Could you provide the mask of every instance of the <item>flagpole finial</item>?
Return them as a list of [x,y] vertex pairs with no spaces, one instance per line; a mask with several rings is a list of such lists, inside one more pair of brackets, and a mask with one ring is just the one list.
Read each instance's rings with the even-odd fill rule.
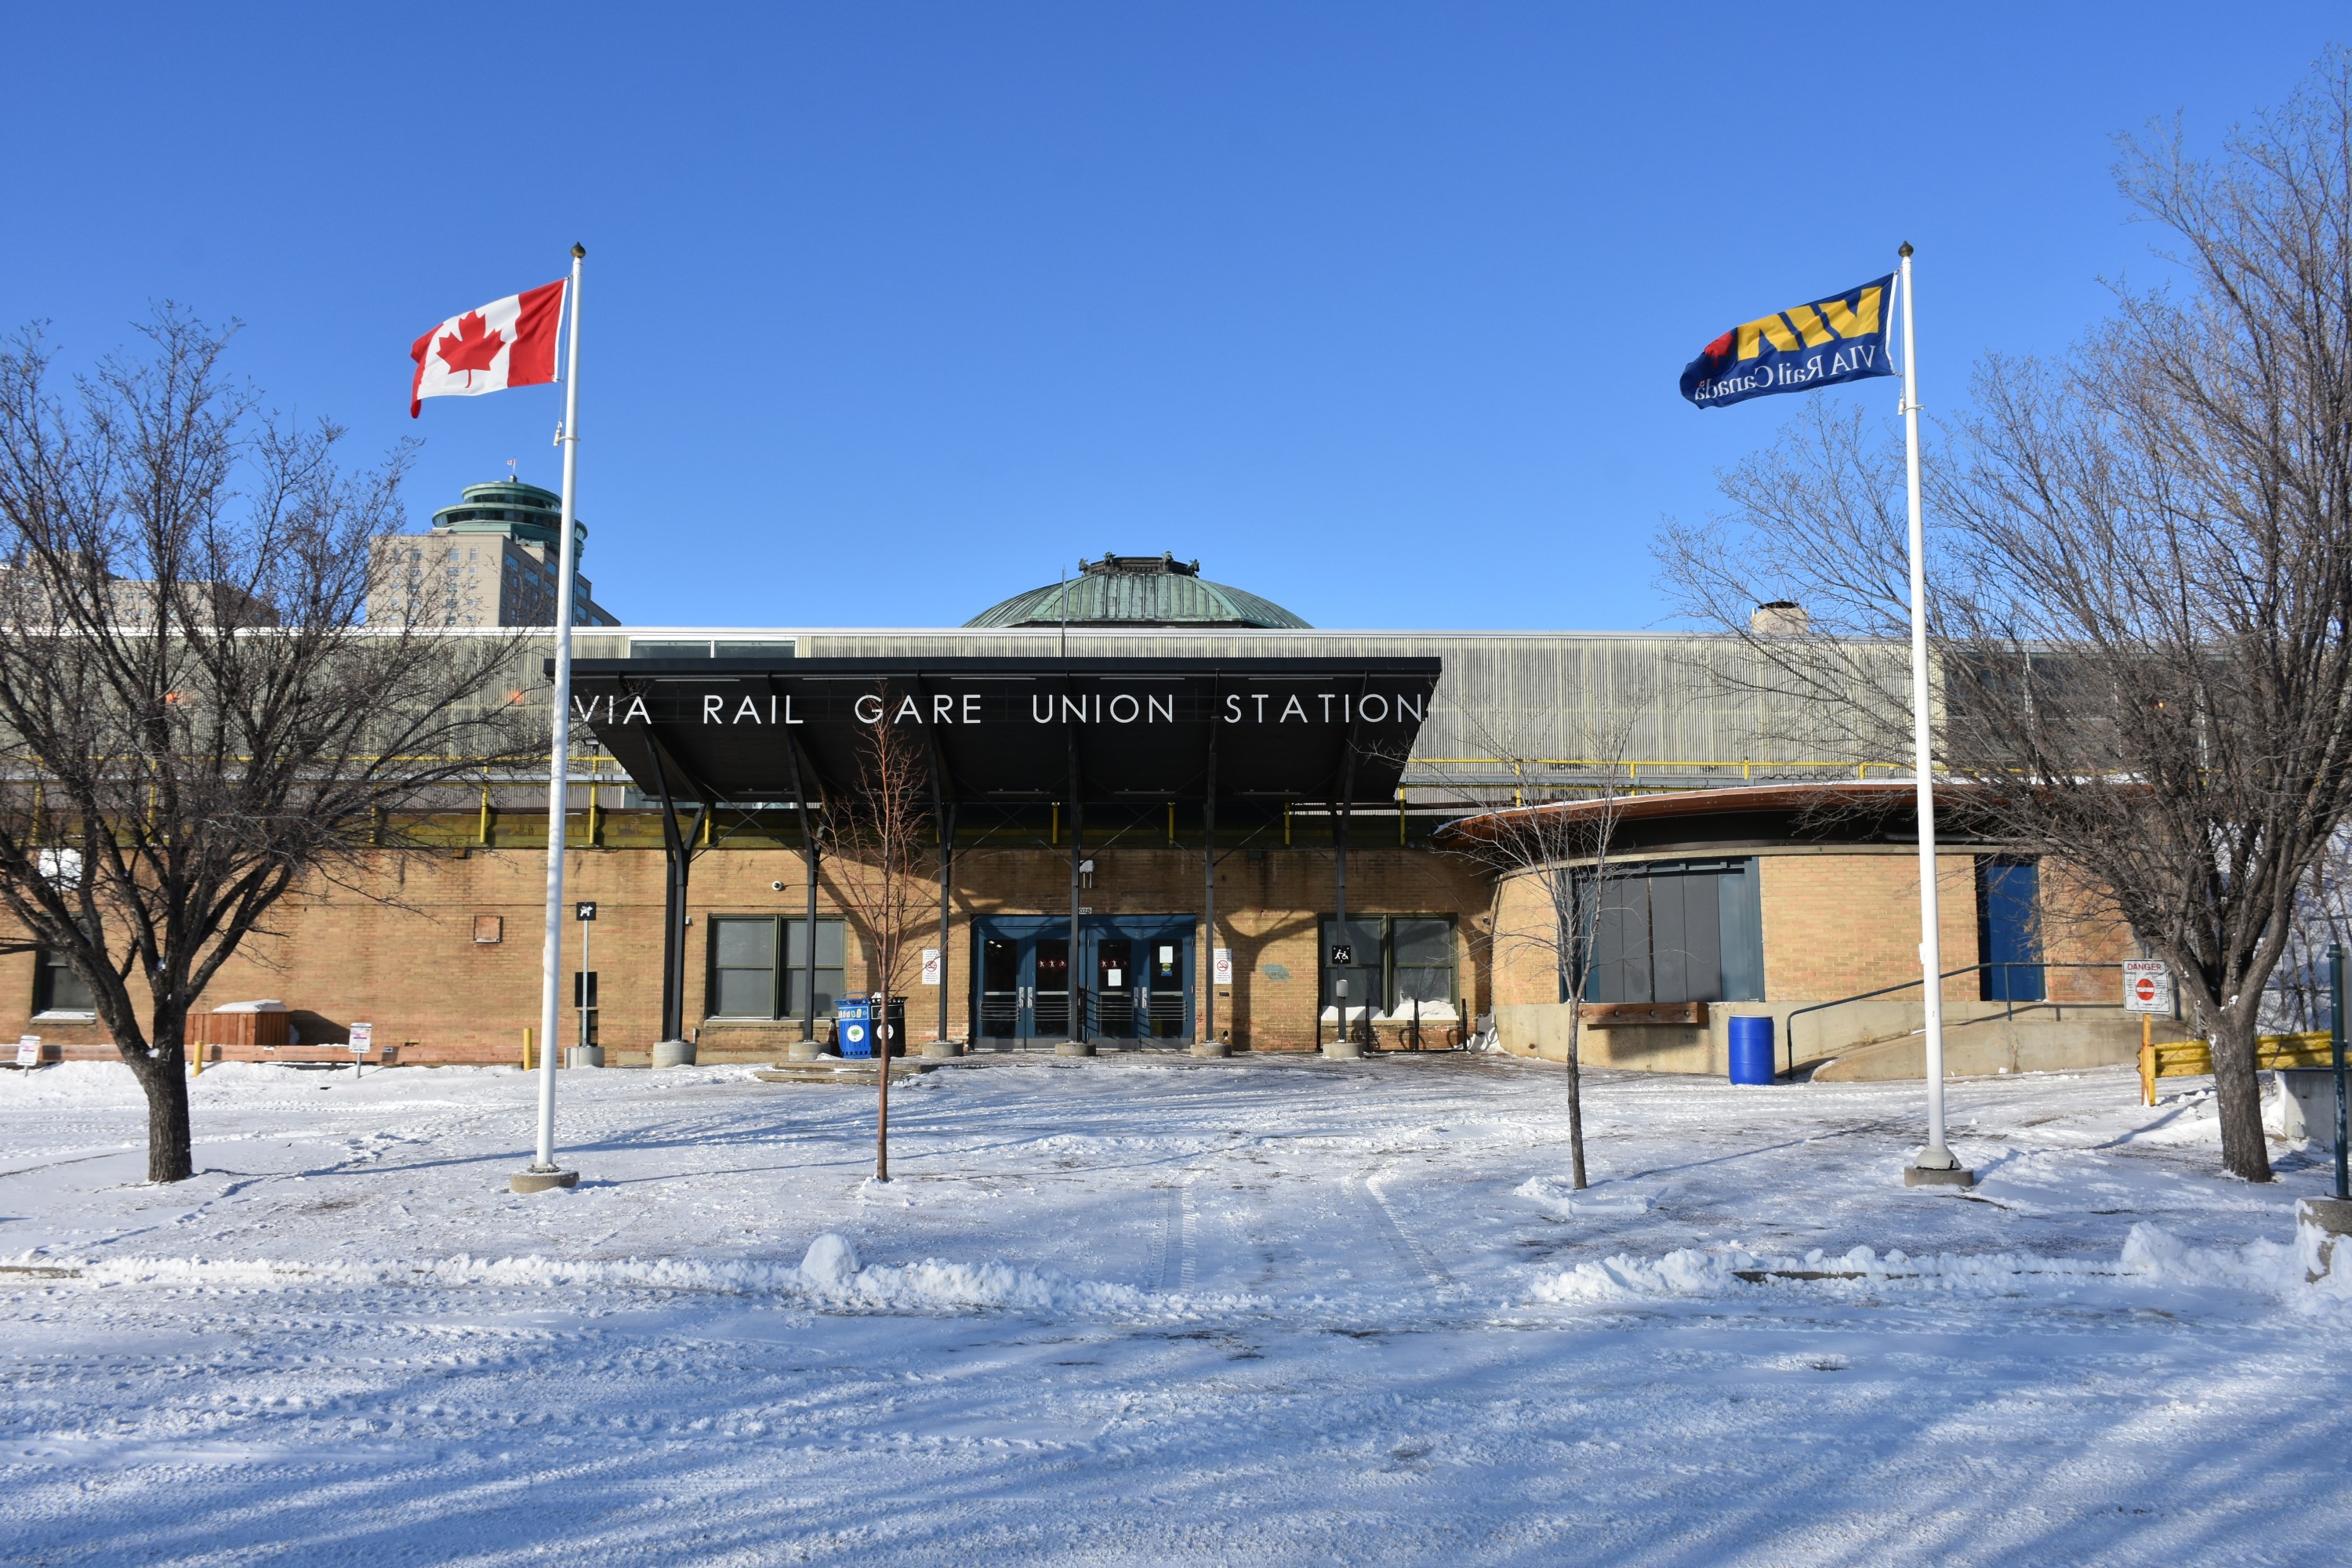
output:
[[[1914,254],[1914,249],[1908,240],[1901,243],[1898,248],[1898,255],[1902,258],[1907,259]],[[579,253],[575,247],[575,255]]]
[[583,259],[586,253],[584,247],[582,244],[575,242],[570,252],[575,259]]

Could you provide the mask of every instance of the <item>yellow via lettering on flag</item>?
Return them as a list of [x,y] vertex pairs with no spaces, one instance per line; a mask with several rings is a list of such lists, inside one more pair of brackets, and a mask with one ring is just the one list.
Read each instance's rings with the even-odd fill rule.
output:
[[1785,351],[1794,351],[1801,346],[1798,339],[1780,315],[1774,314],[1744,324],[1738,329],[1738,357],[1743,361],[1758,356],[1766,342],[1774,348]]
[[1874,335],[1880,331],[1882,289],[1875,285],[1861,289],[1855,304],[1851,309],[1843,299],[1823,300],[1822,307],[1830,328],[1843,339]]

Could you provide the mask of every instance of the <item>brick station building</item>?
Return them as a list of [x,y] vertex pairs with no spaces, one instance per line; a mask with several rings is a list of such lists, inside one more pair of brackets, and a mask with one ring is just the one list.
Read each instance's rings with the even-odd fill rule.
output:
[[[868,941],[845,885],[865,868],[828,848],[827,809],[856,787],[855,734],[879,711],[919,740],[935,805],[916,947],[932,950],[903,983],[908,1035],[994,1050],[1048,1048],[1076,1036],[1099,1047],[1307,1051],[1348,1030],[1380,1049],[1446,1048],[1490,1021],[1507,1049],[1557,1056],[1570,1006],[1583,1006],[1590,1060],[1666,1071],[1720,1071],[1727,1015],[1771,1012],[1800,1058],[1872,1077],[1916,1073],[1917,994],[1846,1000],[1916,979],[1916,847],[1906,784],[1885,770],[1767,751],[1710,662],[1746,657],[1729,640],[1623,634],[1327,631],[1170,557],[1103,556],[1069,581],[1019,593],[956,628],[582,627],[575,635],[575,733],[566,895],[595,918],[565,921],[564,1046],[593,1038],[614,1065],[646,1061],[657,1039],[691,1038],[703,1060],[770,1060],[830,1036],[835,1001],[869,989]],[[429,849],[384,859],[380,897],[320,885],[289,900],[215,982],[206,1005],[282,999],[286,1015],[216,1016],[206,1057],[310,1057],[366,1021],[379,1048],[405,1062],[517,1062],[538,1015],[544,853],[544,779],[499,779],[413,827]],[[1938,862],[1955,1071],[2122,1060],[2137,1040],[2116,1007],[2121,932],[2073,918],[2064,877],[1961,831]],[[1580,1004],[1562,997],[1551,954],[1515,939],[1537,906],[1528,881],[1463,851],[1480,817],[1576,798],[1605,773],[1631,789],[1612,850],[1613,931]],[[0,1020],[77,1056],[111,1055],[71,973],[38,952],[0,956]],[[545,701],[545,645],[510,678]],[[1596,759],[1585,736],[1630,736],[1617,756]],[[1834,780],[1845,810],[1818,809]]]

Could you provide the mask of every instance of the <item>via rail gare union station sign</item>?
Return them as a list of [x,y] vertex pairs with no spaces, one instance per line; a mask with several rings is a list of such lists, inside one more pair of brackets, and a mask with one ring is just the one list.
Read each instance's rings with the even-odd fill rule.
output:
[[1220,800],[1391,801],[1442,670],[1436,658],[902,658],[787,659],[578,660],[573,667],[574,712],[647,793],[712,801],[785,801],[853,787],[863,738],[883,723],[921,733],[925,755],[946,795],[960,800],[1202,800],[1213,790]]

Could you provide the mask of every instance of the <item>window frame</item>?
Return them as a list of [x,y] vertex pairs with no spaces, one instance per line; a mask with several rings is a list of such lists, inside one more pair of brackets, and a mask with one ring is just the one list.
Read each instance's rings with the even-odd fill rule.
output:
[[[791,962],[790,928],[807,924],[805,914],[758,913],[713,913],[705,918],[703,1021],[728,1023],[777,1023],[796,1021],[802,1014],[784,1010],[792,976],[802,972],[805,965]],[[720,1013],[714,1010],[719,994],[719,978],[722,968],[753,973],[757,966],[719,964],[719,927],[731,922],[769,924],[772,931],[769,964],[769,1011],[765,1014]],[[818,975],[837,974],[836,1001],[846,984],[848,946],[846,917],[819,914],[811,940],[816,942]],[[839,931],[842,960],[837,965],[821,962],[827,925]],[[817,1017],[831,1016],[828,1012],[819,1011]]]
[[[1442,921],[1446,928],[1448,990],[1445,1004],[1458,1018],[1462,1016],[1462,963],[1459,915],[1448,912],[1429,911],[1386,914],[1350,914],[1346,923],[1351,927],[1375,924],[1379,927],[1381,1000],[1373,1016],[1391,1020],[1399,1016],[1397,991],[1396,924],[1401,921]],[[1338,922],[1337,915],[1318,915],[1317,929],[1318,1016],[1336,1011],[1339,1003],[1329,994],[1334,972],[1328,961],[1332,926]],[[1417,963],[1404,967],[1425,971],[1435,966]],[[1349,968],[1353,973],[1374,967],[1360,963]],[[1351,996],[1349,1005],[1351,1009],[1360,1004]],[[1423,998],[1425,1006],[1433,1000]]]
[[[40,1018],[88,1019],[96,1017],[94,994],[80,975],[52,949],[39,948],[36,952],[32,1017]],[[82,1005],[59,1005],[55,988],[61,974],[86,993],[87,999]]]

